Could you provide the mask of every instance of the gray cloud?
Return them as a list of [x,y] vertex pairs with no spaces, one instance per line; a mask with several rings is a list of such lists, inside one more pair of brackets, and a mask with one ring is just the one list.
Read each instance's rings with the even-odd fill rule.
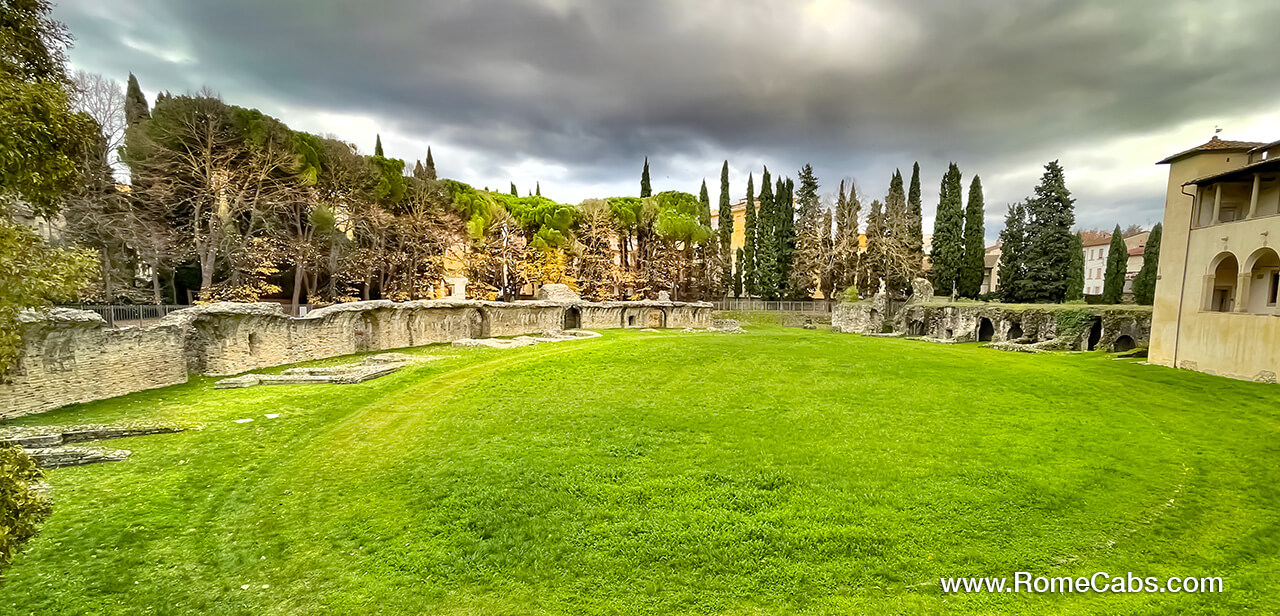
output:
[[[854,174],[870,195],[882,195],[892,169],[920,160],[928,196],[950,159],[986,178],[992,223],[1005,202],[1029,192],[1032,184],[1006,186],[994,176],[1023,177],[1027,166],[1199,119],[1267,114],[1280,98],[1280,78],[1268,54],[1280,25],[1280,4],[1248,1],[1142,0],[1110,1],[1040,0],[811,2],[718,0],[650,2],[584,0],[419,2],[124,0],[105,8],[96,0],[73,0],[56,10],[80,41],[71,58],[79,65],[120,77],[133,70],[147,89],[187,90],[208,84],[232,102],[276,109],[371,116],[385,136],[448,145],[468,154],[472,183],[505,185],[505,171],[531,159],[566,168],[557,188],[571,195],[588,186],[634,185],[641,157],[651,156],[657,178],[671,177],[671,187],[694,191],[701,176],[714,177],[724,157],[738,170],[765,164],[788,173],[808,161],[828,180]],[[1145,184],[1129,190],[1076,185],[1083,223],[1148,222],[1157,219],[1164,187]],[[442,169],[449,172],[449,153],[436,148]],[[373,135],[341,135],[366,145]],[[1154,160],[1135,160],[1132,169],[1145,168]],[[1169,152],[1195,144],[1169,143]]]

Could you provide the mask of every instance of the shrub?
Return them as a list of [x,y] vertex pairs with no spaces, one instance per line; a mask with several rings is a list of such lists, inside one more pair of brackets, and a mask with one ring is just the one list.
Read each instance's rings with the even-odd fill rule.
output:
[[840,300],[844,302],[855,302],[860,301],[861,298],[856,287],[857,286],[850,286],[840,295]]
[[7,564],[19,546],[36,533],[38,524],[48,516],[51,508],[45,496],[34,488],[42,473],[22,448],[14,446],[0,447],[0,565]]

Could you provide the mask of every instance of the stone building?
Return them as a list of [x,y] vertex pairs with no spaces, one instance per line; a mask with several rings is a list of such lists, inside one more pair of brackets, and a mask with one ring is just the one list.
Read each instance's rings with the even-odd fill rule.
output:
[[1280,324],[1276,309],[1277,287],[1280,282],[1280,256],[1272,244],[1280,235],[1280,142],[1262,143],[1220,140],[1216,135],[1209,141],[1158,162],[1170,166],[1153,318],[1150,357],[1151,362],[1241,378],[1273,381],[1280,366]]

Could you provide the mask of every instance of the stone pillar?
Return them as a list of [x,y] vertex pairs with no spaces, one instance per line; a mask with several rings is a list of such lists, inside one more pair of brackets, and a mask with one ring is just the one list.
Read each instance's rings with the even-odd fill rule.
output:
[[1210,222],[1211,225],[1220,223],[1221,189],[1221,183],[1215,184],[1213,209],[1212,218]]
[[1216,277],[1213,273],[1203,276],[1201,311],[1214,311],[1213,301]]
[[1254,219],[1256,215],[1259,197],[1261,180],[1261,175],[1256,173],[1254,175],[1252,189],[1250,204],[1247,216],[1250,219]]
[[1249,310],[1251,272],[1243,272],[1238,274],[1234,300],[1235,301],[1234,312],[1241,313],[1247,313]]

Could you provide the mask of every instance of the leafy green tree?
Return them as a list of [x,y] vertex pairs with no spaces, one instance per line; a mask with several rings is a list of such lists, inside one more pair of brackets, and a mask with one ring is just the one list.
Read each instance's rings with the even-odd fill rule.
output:
[[981,293],[981,287],[985,266],[984,196],[980,178],[975,175],[970,185],[968,201],[964,215],[964,248],[962,264],[957,277],[957,290],[960,297],[975,298]]
[[744,290],[749,297],[757,295],[759,291],[757,283],[758,274],[756,257],[758,217],[753,182],[753,175],[749,173],[747,185],[746,206],[744,218],[744,237],[743,256],[744,262],[742,266]]
[[1071,228],[1074,224],[1074,200],[1066,186],[1063,170],[1056,160],[1045,165],[1045,171],[1033,197],[1027,203],[1027,218],[1028,222],[1026,252],[1026,301],[1058,303],[1064,300],[1067,288],[1067,278],[1073,245]]
[[1157,223],[1152,230],[1144,247],[1143,266],[1133,280],[1133,291],[1135,302],[1141,305],[1152,305],[1154,300],[1160,246],[1162,231],[1162,225]]
[[940,190],[940,200],[937,209],[931,252],[932,275],[935,292],[941,295],[951,295],[958,290],[958,283],[964,256],[964,213],[961,207],[961,175],[956,165],[952,162],[943,178]]
[[1070,267],[1067,280],[1068,284],[1065,297],[1066,301],[1082,300],[1084,295],[1084,256],[1083,239],[1079,233],[1072,233],[1073,246]]
[[719,252],[722,257],[722,270],[721,275],[724,288],[729,289],[734,286],[733,277],[733,261],[732,236],[734,228],[734,220],[729,192],[729,169],[726,159],[722,165],[721,178],[721,188],[717,215]]
[[20,545],[36,534],[40,524],[51,512],[51,507],[47,498],[36,486],[43,479],[43,474],[34,461],[20,446],[0,446],[0,498],[0,566],[6,565],[17,551]]
[[1001,255],[998,267],[998,287],[1002,300],[1006,302],[1022,302],[1028,300],[1027,283],[1026,279],[1027,271],[1026,257],[1027,245],[1027,218],[1028,200],[1010,205],[1005,221],[1005,228],[1000,232]]
[[647,155],[644,160],[644,164],[642,172],[640,191],[640,197],[645,198],[652,195],[649,166]]
[[138,82],[134,74],[130,72],[125,98],[125,104],[124,108],[126,121],[126,126],[132,126],[145,119],[150,118],[150,111],[144,94],[141,90]]
[[1104,304],[1119,304],[1122,298],[1128,259],[1127,247],[1124,241],[1122,229],[1117,225],[1112,234],[1106,263],[1101,301]]

